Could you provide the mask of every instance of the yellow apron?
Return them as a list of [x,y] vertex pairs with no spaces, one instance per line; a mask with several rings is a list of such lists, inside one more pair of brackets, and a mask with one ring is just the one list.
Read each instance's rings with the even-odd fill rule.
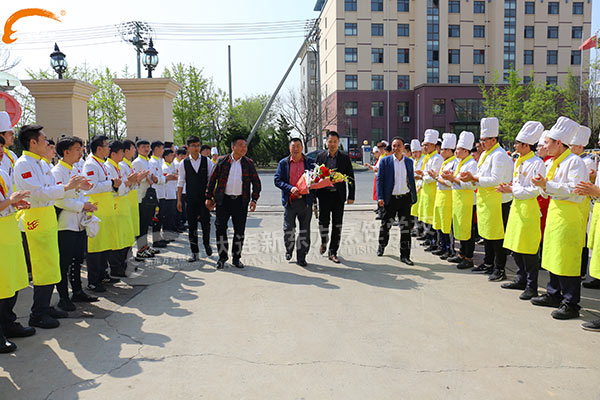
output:
[[452,209],[453,205],[452,200],[452,190],[441,190],[437,189],[434,206],[433,228],[437,230],[441,230],[445,234],[449,234],[451,230],[452,222]]
[[489,240],[499,240],[504,238],[504,228],[502,216],[502,196],[494,187],[488,188],[482,188],[478,188],[476,205],[477,207],[477,224],[479,235],[483,238]]
[[[598,223],[600,216],[600,202],[595,202],[593,210],[592,219],[588,236],[588,248],[592,251],[591,256],[589,268],[589,273],[593,278],[600,279],[600,240],[596,242],[594,237],[597,236],[600,238],[600,224]],[[598,246],[595,244],[598,243]]]
[[584,225],[580,210],[580,204],[572,202],[550,199],[546,225],[544,233],[542,260],[542,267],[556,275],[565,276],[580,276],[581,272],[581,259],[582,249],[584,245],[584,239],[581,233]]
[[114,198],[115,204],[116,231],[117,235],[116,246],[113,250],[118,250],[130,247],[133,245],[135,239],[134,236],[134,231],[132,223],[130,203],[130,198],[128,194],[124,196],[118,196]]
[[21,235],[15,215],[10,215],[0,218],[0,232],[2,232],[0,239],[0,253],[2,257],[2,266],[0,269],[0,299],[13,297],[16,292],[28,286],[29,281],[26,262],[23,247]]
[[139,211],[138,194],[138,190],[133,190],[128,193],[130,204],[130,213],[132,224],[133,229],[135,237],[139,236],[140,229],[139,222]]
[[436,182],[431,182],[429,183],[424,183],[421,192],[421,198],[419,202],[419,210],[418,217],[421,222],[428,224],[433,224],[433,216],[435,203],[436,191],[437,191]]
[[30,258],[34,285],[41,286],[55,284],[61,281],[61,277],[59,259],[58,236],[58,228],[56,212],[53,206],[44,207],[22,210],[22,221],[25,232]]
[[596,226],[599,220],[600,214],[600,202],[597,201],[594,205],[590,224],[590,228],[588,233],[588,237],[587,246],[589,249],[593,249],[595,244]]
[[420,189],[417,193],[417,202],[411,206],[411,216],[418,217],[419,204],[421,196],[421,192]]
[[587,225],[591,206],[591,202],[589,197],[585,197],[581,203],[580,202],[579,207],[582,217],[583,224],[582,228],[582,232],[584,243],[584,247],[587,246],[586,239],[587,229]]
[[452,190],[452,220],[454,237],[458,240],[465,241],[471,238],[473,215],[473,207],[474,191],[472,190],[462,189],[460,190]]
[[113,194],[109,192],[90,195],[90,202],[97,206],[98,210],[93,213],[101,220],[99,223],[99,232],[94,238],[88,238],[88,252],[93,253],[101,252],[116,249],[118,245],[117,236],[115,233],[117,228],[115,217],[115,202]]
[[536,198],[524,200],[515,199],[512,204],[507,224],[503,247],[521,254],[537,254],[541,240],[541,212]]

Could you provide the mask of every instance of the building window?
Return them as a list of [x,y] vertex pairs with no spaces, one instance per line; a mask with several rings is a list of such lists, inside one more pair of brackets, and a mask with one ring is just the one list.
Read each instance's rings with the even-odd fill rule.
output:
[[449,75],[448,78],[448,83],[451,84],[460,84],[460,76],[458,75]]
[[558,37],[558,26],[548,26],[547,29],[547,38],[550,39],[557,39]]
[[485,62],[485,50],[473,50],[473,63],[476,64],[484,64]]
[[374,36],[383,36],[383,24],[376,23],[372,23],[374,24],[371,24],[371,35]]
[[559,2],[548,2],[548,14],[553,15],[558,15],[559,13]]
[[474,13],[477,14],[484,14],[485,12],[485,1],[474,1]]
[[346,133],[348,137],[349,141],[349,149],[353,149],[354,150],[358,149],[358,128],[347,128]]
[[484,108],[482,99],[465,99],[457,98],[452,101],[456,117],[456,121],[478,121],[484,117]]
[[534,51],[532,50],[524,50],[524,64],[527,65],[533,65],[534,61]]
[[356,75],[346,75],[345,78],[345,89],[348,90],[357,90],[358,88],[358,76]]
[[460,13],[460,1],[458,0],[449,0],[448,3],[448,12],[451,13]]
[[397,11],[400,12],[408,12],[409,10],[409,0],[398,0],[397,3]]
[[381,128],[372,128],[371,133],[371,142],[373,147],[375,147],[377,143],[383,140],[383,129]]
[[398,49],[397,52],[397,63],[400,64],[405,64],[409,63],[409,49]]
[[547,64],[550,65],[556,65],[557,63],[558,51],[556,50],[548,50],[547,53]]
[[571,65],[581,65],[581,51],[579,50],[572,50],[571,53]]
[[474,25],[473,32],[474,39],[475,38],[484,38],[485,36],[485,26],[481,25]]
[[584,7],[583,2],[573,2],[572,9],[572,13],[575,15],[582,15]]
[[357,48],[345,48],[345,62],[350,63],[356,63],[357,61],[358,56],[357,53]]
[[546,79],[546,84],[548,85],[552,85],[556,86],[558,83],[557,76],[547,76]]
[[373,48],[371,49],[372,57],[372,63],[383,63],[384,56],[384,52],[383,48]]
[[397,108],[398,116],[400,117],[404,117],[409,116],[409,103],[407,102],[398,102],[397,104]]
[[581,39],[582,37],[582,27],[580,26],[576,26],[572,27],[572,38],[575,39]]
[[382,75],[372,75],[372,90],[384,90],[384,76]]
[[529,84],[533,81],[532,80],[531,76],[527,75],[523,77],[523,83],[525,84]]
[[535,30],[534,31],[534,26],[525,26],[524,29],[524,37],[527,38],[534,38],[534,34]]
[[397,36],[402,37],[408,37],[409,35],[409,24],[398,24],[397,27]]
[[533,1],[526,1],[525,4],[525,14],[535,14],[535,2]]
[[357,24],[355,23],[345,23],[345,35],[348,36],[357,36]]
[[458,25],[448,25],[448,36],[451,37],[460,37],[460,26]]
[[485,77],[483,76],[474,75],[473,78],[473,84],[478,84],[476,85],[483,84],[485,81]]
[[378,102],[372,102],[371,105],[371,116],[374,117],[383,117],[384,115],[384,102],[376,101]]
[[409,90],[410,88],[410,79],[409,75],[398,75],[398,80],[397,78],[398,86],[398,90]]
[[433,102],[432,110],[434,115],[444,115],[446,111],[445,103],[445,99],[434,99]]
[[351,117],[359,116],[358,115],[358,102],[354,101],[350,101],[352,102],[346,102],[344,106],[345,110],[345,115]]
[[449,64],[460,64],[460,50],[458,49],[451,49],[449,50],[448,51],[448,60]]
[[383,0],[371,0],[371,11],[383,11]]
[[357,11],[357,0],[345,0],[344,3],[344,7],[345,11]]

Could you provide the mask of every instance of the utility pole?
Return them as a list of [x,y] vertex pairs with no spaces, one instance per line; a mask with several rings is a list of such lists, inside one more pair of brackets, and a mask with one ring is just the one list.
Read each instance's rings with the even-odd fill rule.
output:
[[232,107],[232,81],[231,62],[231,47],[232,46],[228,45],[228,63],[229,83],[229,102],[230,110]]
[[137,78],[140,79],[141,77],[141,52],[142,46],[140,32],[140,27],[138,22],[135,22],[135,26],[136,26],[135,30],[134,45],[136,47],[137,63]]

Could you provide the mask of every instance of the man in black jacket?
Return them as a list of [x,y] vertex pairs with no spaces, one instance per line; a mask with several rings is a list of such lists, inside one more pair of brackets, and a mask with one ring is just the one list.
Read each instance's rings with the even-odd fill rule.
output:
[[334,186],[317,190],[317,196],[319,208],[319,225],[321,240],[320,253],[323,254],[327,251],[327,246],[330,220],[332,220],[332,230],[331,241],[329,245],[329,259],[337,264],[341,261],[337,257],[341,236],[344,208],[344,204],[347,200],[348,204],[353,204],[355,197],[354,174],[350,158],[347,154],[338,150],[339,144],[339,136],[337,132],[333,131],[329,131],[327,135],[327,144],[328,150],[322,152],[317,155],[316,160],[316,165],[324,165],[329,169],[349,176],[348,193],[346,187],[346,182],[341,182],[334,184]]

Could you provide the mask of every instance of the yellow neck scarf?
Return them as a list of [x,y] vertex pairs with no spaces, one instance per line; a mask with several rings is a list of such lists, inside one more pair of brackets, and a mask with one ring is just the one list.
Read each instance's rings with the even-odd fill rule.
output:
[[518,170],[521,164],[525,161],[532,158],[534,156],[534,152],[532,151],[531,151],[524,156],[519,156],[515,164],[514,170],[513,177],[516,177],[517,175]]
[[73,167],[67,163],[62,160],[60,160],[59,163],[59,165],[61,165],[69,170],[72,170]]
[[8,189],[6,184],[4,180],[0,174],[0,187],[1,193],[5,199],[8,199]]
[[8,157],[11,162],[11,166],[14,167],[15,161],[11,155],[9,149],[6,147],[4,147],[4,154]]
[[116,172],[120,172],[120,167],[115,161],[110,158],[108,158],[108,162],[118,171]]
[[437,150],[433,152],[424,156],[424,159],[422,163],[422,167],[424,168],[427,163],[434,155],[438,154]]
[[450,157],[442,163],[441,169],[442,168],[448,163],[456,159],[456,157],[454,156],[452,156]]
[[547,182],[553,179],[557,169],[560,163],[566,159],[571,153],[570,149],[566,149],[559,157],[554,159],[550,168],[547,173],[546,178]]
[[149,158],[140,154],[137,156],[146,161],[149,161]]
[[42,157],[36,154],[29,151],[23,151],[23,154],[30,157],[35,159],[36,160],[42,160]]
[[460,170],[464,164],[468,161],[472,159],[472,155],[469,154],[469,155],[460,161],[455,171],[454,176],[458,176]]
[[499,144],[500,143],[496,143],[491,149],[483,153],[478,163],[478,167],[480,167],[484,162],[488,155],[495,150],[500,147]]
[[130,161],[126,158],[124,156],[123,160],[128,166],[129,168],[133,169],[131,161]]

